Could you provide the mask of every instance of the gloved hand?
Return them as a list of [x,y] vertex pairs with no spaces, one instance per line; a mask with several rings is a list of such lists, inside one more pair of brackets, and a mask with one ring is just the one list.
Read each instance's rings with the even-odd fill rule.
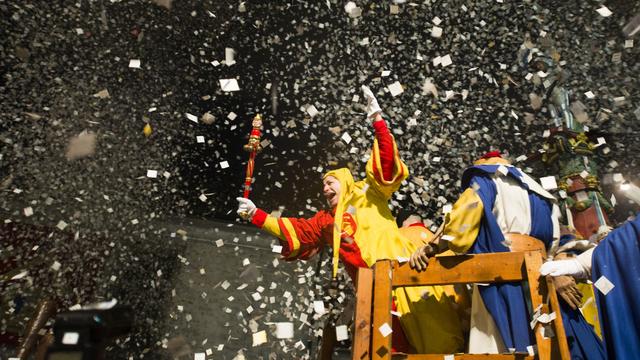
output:
[[373,93],[370,88],[364,85],[361,86],[364,96],[367,101],[366,112],[367,110],[367,117],[370,118],[374,118],[376,114],[380,113],[381,109]]
[[411,256],[409,262],[411,268],[416,270],[419,272],[427,269],[429,257],[434,256],[435,254],[435,250],[431,244],[426,244],[415,251]]
[[582,299],[582,293],[578,289],[574,278],[570,276],[560,276],[556,277],[553,277],[553,283],[557,293],[573,310],[577,309],[580,307]]
[[569,275],[574,276],[579,278],[583,278],[587,276],[587,272],[580,263],[580,262],[575,259],[570,259],[566,260],[560,260],[550,261],[543,264],[540,269],[540,273],[544,276],[549,275],[554,276]]
[[239,215],[245,219],[250,220],[254,215],[257,209],[256,205],[249,199],[241,197],[237,197],[236,199],[239,203],[237,212],[238,214]]

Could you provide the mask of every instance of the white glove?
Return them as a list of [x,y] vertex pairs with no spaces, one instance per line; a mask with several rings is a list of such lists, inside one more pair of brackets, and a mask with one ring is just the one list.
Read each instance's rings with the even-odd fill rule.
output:
[[381,109],[373,93],[370,88],[364,85],[361,86],[364,96],[367,101],[367,105],[366,108],[367,112],[367,116],[368,118],[372,118],[377,114],[381,112]]
[[248,217],[248,219],[251,219],[254,215],[257,209],[256,205],[249,199],[241,197],[237,197],[236,199],[239,203],[237,212],[242,218],[246,214]]
[[586,277],[588,273],[579,261],[575,259],[569,259],[565,260],[560,260],[550,261],[543,264],[540,269],[540,272],[542,276],[550,275],[555,277],[565,275],[574,276],[580,278]]

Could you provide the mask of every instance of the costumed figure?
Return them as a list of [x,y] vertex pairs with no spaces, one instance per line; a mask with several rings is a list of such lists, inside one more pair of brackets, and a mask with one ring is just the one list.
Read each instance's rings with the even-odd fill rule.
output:
[[[371,267],[379,260],[388,259],[407,258],[417,247],[413,242],[401,235],[388,206],[388,201],[404,179],[408,178],[408,169],[401,159],[395,142],[380,114],[381,110],[371,90],[363,85],[364,96],[368,101],[367,110],[368,118],[373,119],[375,138],[370,158],[366,166],[366,179],[356,182],[348,168],[344,168],[328,171],[323,177],[323,194],[330,206],[329,210],[320,210],[312,218],[276,218],[259,209],[249,199],[237,198],[239,204],[238,213],[247,213],[255,225],[278,237],[283,248],[282,254],[287,260],[308,259],[318,253],[323,246],[328,245],[333,248],[333,276],[337,273],[339,259],[355,283],[358,267]],[[394,304],[401,317],[393,317],[392,345],[395,351],[427,353],[453,353],[461,350],[464,341],[459,322],[449,298],[443,295],[440,287],[424,287],[414,290],[396,289]],[[423,293],[438,300],[431,302],[428,311],[422,311]]]
[[627,360],[636,359],[640,353],[640,292],[640,217],[636,216],[634,220],[629,221],[612,231],[601,240],[596,247],[586,251],[573,259],[557,260],[545,263],[540,270],[542,275],[560,276],[567,275],[583,278],[590,278],[598,289],[595,294],[603,340],[607,359]]
[[[490,152],[475,162],[473,167],[466,169],[462,177],[462,187],[464,191],[445,218],[443,241],[449,249],[460,254],[468,253],[475,254],[517,251],[542,250],[553,253],[560,235],[558,219],[559,211],[554,197],[542,188],[536,181],[501,157],[499,152]],[[471,325],[469,340],[469,353],[502,353],[511,351],[526,352],[535,342],[529,325],[530,317],[522,287],[518,282],[483,285],[475,284],[473,291]],[[603,348],[592,328],[586,323],[577,310],[572,310],[580,326],[564,326],[573,358],[597,359]],[[425,246],[412,256],[411,265],[418,270],[426,268],[428,257],[440,251],[432,246]],[[567,311],[563,311],[563,321],[566,317]]]

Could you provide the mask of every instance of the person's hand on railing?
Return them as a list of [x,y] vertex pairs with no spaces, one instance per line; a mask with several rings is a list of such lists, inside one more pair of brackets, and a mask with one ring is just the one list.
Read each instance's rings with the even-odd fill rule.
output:
[[431,244],[426,244],[415,251],[411,256],[409,262],[411,268],[416,270],[420,272],[426,270],[428,265],[429,257],[435,256],[436,250]]
[[574,310],[579,308],[581,304],[582,298],[582,293],[578,289],[574,278],[570,276],[558,276],[552,278],[556,291],[565,302]]

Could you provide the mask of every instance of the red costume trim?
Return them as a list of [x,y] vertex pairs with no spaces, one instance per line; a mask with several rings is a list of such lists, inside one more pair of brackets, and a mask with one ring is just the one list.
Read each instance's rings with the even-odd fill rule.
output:
[[264,222],[265,222],[268,215],[266,212],[261,209],[257,208],[255,213],[252,219],[252,223],[260,228],[264,227]]
[[489,152],[488,152],[481,157],[481,159],[487,159],[496,157],[501,158],[502,158],[500,151],[491,151]]
[[417,223],[413,223],[407,226],[410,227],[420,227],[425,228],[427,227],[423,224],[425,223],[419,222],[415,222]]

